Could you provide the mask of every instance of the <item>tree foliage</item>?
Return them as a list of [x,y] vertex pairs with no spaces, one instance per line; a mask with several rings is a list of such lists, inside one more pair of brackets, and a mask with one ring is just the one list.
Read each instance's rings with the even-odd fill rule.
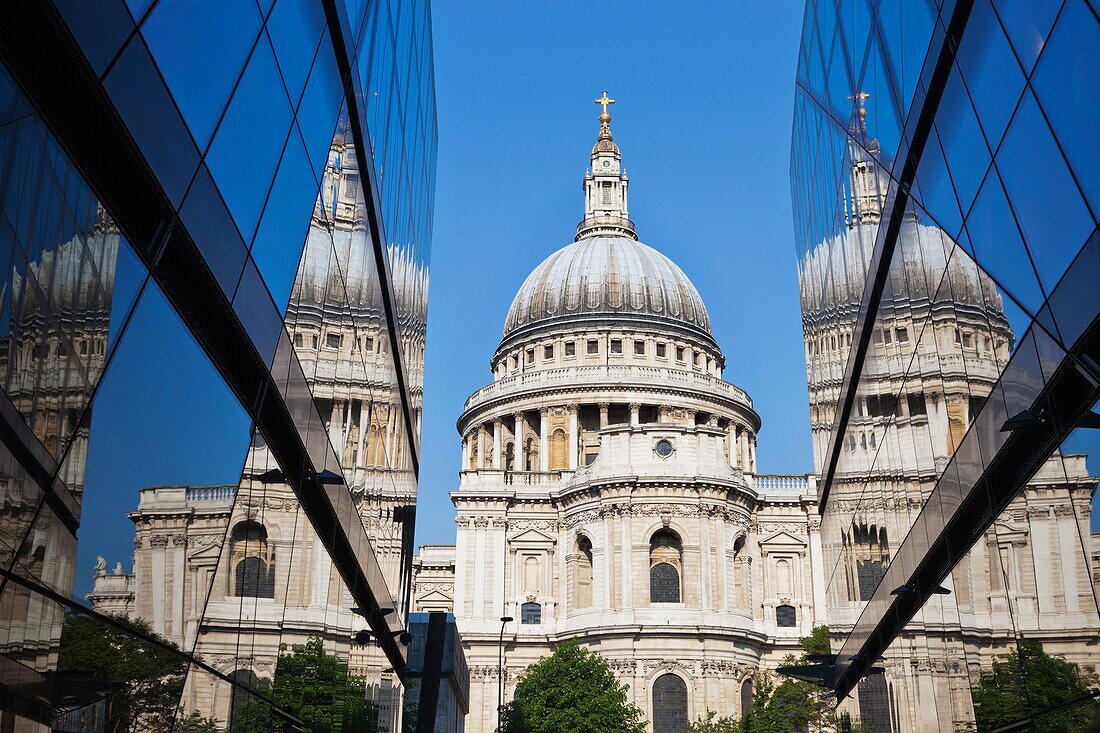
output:
[[[793,731],[808,731],[812,733],[837,730],[839,721],[826,689],[803,681],[777,676],[761,669],[754,677],[752,702],[749,711],[740,718],[734,716],[719,718],[713,710],[687,727],[683,733],[789,733]],[[809,636],[799,639],[804,654],[798,656],[788,655],[784,662],[785,666],[808,663],[807,654],[830,654],[829,627],[822,625],[814,628]],[[855,733],[866,729],[856,721],[846,729]]]
[[[990,671],[981,673],[979,682],[972,690],[978,732],[983,733],[1084,696],[1100,682],[1095,675],[1083,675],[1075,664],[1047,654],[1039,643],[1021,639],[1013,652],[995,658]],[[1100,729],[1100,702],[1092,698],[1037,717],[1033,729],[1039,733],[1081,733]]]
[[707,710],[706,715],[691,723],[684,729],[683,733],[743,733],[743,728],[741,719],[735,716],[719,717],[715,711]]
[[[261,682],[255,691],[267,696],[278,706],[293,711],[307,723],[312,731],[320,733],[342,733],[346,731],[375,731],[378,721],[378,707],[366,699],[365,679],[348,674],[348,663],[325,651],[321,637],[311,637],[303,644],[292,645],[290,652],[280,653],[272,683]],[[234,708],[229,733],[265,733],[281,728],[277,717],[272,714],[269,705],[257,696]]]
[[[105,730],[111,733],[128,733],[134,730],[170,730],[183,688],[187,667],[185,659],[171,651],[176,645],[154,633],[148,622],[123,616],[111,616],[117,627],[82,613],[72,612],[64,617],[57,670],[117,685],[118,689],[110,697]],[[135,633],[156,639],[164,646],[148,643]]]
[[598,654],[581,647],[575,642],[569,642],[557,648],[554,653],[529,667],[517,686],[513,700],[505,707],[502,733],[641,733],[646,730],[641,710],[629,703],[626,685],[619,683],[605,660]]

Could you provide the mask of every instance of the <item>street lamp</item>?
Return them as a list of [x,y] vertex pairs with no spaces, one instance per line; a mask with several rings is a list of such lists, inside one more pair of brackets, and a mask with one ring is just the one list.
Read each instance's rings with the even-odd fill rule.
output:
[[506,624],[514,620],[511,616],[502,616],[500,619],[502,625],[498,642],[498,726],[497,731],[499,733],[503,727],[503,634]]

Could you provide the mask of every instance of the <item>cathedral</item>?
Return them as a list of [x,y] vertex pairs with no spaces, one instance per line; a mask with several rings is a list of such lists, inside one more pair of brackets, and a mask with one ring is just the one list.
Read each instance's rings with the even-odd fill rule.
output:
[[506,700],[523,671],[566,639],[577,638],[600,651],[658,732],[675,731],[710,708],[724,715],[740,715],[751,696],[754,673],[762,666],[775,667],[823,617],[825,590],[814,477],[805,475],[766,475],[756,472],[756,442],[761,420],[748,393],[722,378],[726,362],[697,289],[673,260],[640,241],[628,211],[629,180],[612,133],[605,94],[599,132],[584,180],[584,215],[573,242],[550,255],[526,278],[507,313],[502,340],[491,360],[493,381],[470,396],[458,421],[462,450],[461,482],[451,496],[458,513],[456,547],[425,547],[415,564],[414,602],[422,609],[453,609],[467,649],[471,673],[469,733],[488,733],[497,727],[498,639],[504,622]]
[[[503,337],[490,362],[493,380],[469,397],[457,425],[461,443],[455,546],[427,545],[412,559],[399,531],[415,498],[415,474],[403,446],[378,290],[362,260],[367,243],[357,168],[343,136],[335,138],[287,314],[286,329],[318,403],[346,481],[394,596],[410,591],[412,611],[453,611],[464,643],[471,683],[466,731],[494,732],[500,695],[509,700],[526,668],[571,638],[600,651],[656,733],[674,733],[709,711],[740,717],[751,703],[756,673],[777,668],[815,626],[828,624],[835,640],[850,632],[947,460],[985,399],[1015,338],[1002,306],[972,262],[945,259],[944,233],[916,218],[906,221],[893,308],[879,322],[868,361],[877,390],[860,396],[830,501],[851,509],[844,523],[820,521],[816,475],[759,473],[755,452],[762,421],[748,393],[723,378],[726,363],[699,292],[675,262],[640,241],[628,211],[628,177],[612,134],[606,93],[584,186],[584,213],[573,242],[549,255],[522,283],[505,318]],[[352,612],[350,596],[287,485],[265,478],[276,466],[257,432],[237,486],[147,486],[127,509],[136,531],[131,569],[100,559],[87,600],[98,611],[144,619],[158,635],[196,652],[227,677],[251,683],[271,681],[280,649],[319,635],[368,685],[382,732],[399,730],[401,685],[376,649],[352,642],[362,624]],[[884,674],[865,679],[840,709],[886,733],[948,731],[974,723],[971,686],[1014,639],[1013,619],[1041,638],[1045,649],[1095,674],[1100,557],[1088,517],[1096,484],[1083,455],[1054,455],[952,575],[948,596],[936,596],[883,657]],[[848,222],[800,263],[812,434],[819,468],[852,335],[849,322],[883,202],[881,171],[855,148],[849,156]],[[407,280],[397,307],[407,353],[423,354],[426,275],[391,250],[390,269]],[[240,701],[228,684],[196,670],[188,676],[182,707],[230,726]],[[849,282],[825,286],[814,279],[838,262],[851,268]],[[414,421],[419,422],[423,374],[410,373]],[[860,113],[850,134],[873,150]],[[918,348],[912,366],[897,355],[906,344]],[[1072,551],[1078,535],[1086,553]]]
[[[987,395],[1015,338],[1002,305],[973,262],[945,259],[946,234],[913,217],[903,231],[904,267],[869,356],[876,391],[860,397],[831,501],[852,507],[846,524],[821,526],[815,475],[762,475],[756,467],[756,440],[762,423],[748,394],[723,378],[725,361],[698,290],[675,263],[639,239],[628,212],[628,178],[611,131],[605,93],[599,133],[584,180],[585,210],[573,242],[551,254],[524,280],[507,314],[502,339],[490,362],[494,381],[470,395],[458,420],[462,457],[458,488],[450,494],[457,511],[456,546],[424,546],[414,562],[414,605],[421,610],[454,610],[472,672],[468,732],[491,733],[496,727],[499,694],[507,701],[526,668],[570,638],[600,651],[656,733],[673,733],[710,711],[740,717],[751,703],[754,674],[777,666],[816,625],[828,624],[835,640],[849,633],[952,452]],[[1098,623],[1091,553],[1077,558],[1071,538],[1096,546],[1087,518],[1097,483],[1080,455],[1054,455],[954,573],[951,596],[933,600],[882,659],[886,674],[868,677],[840,709],[882,733],[953,730],[974,724],[970,688],[997,655],[1012,650],[1011,606],[1043,639],[1044,648],[1094,673]],[[812,430],[818,466],[833,423],[839,381],[886,190],[881,168],[859,149],[872,148],[861,100],[853,120],[846,226],[800,263]],[[909,372],[897,349],[913,341],[921,354]],[[827,268],[849,273],[848,283],[817,283]]]

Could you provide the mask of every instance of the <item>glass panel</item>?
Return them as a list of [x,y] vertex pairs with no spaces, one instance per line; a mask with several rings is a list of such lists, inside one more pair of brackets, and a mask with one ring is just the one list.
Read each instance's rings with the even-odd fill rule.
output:
[[153,62],[145,43],[140,36],[134,36],[104,82],[104,86],[129,132],[134,138],[173,206],[178,208],[199,163],[199,154]]
[[285,144],[291,120],[291,112],[270,45],[264,36],[255,48],[212,143],[206,159],[211,172],[246,242],[251,242],[261,210]]
[[967,237],[975,260],[1025,308],[1034,315],[1041,306],[1044,297],[1033,268],[1030,256],[1021,238],[998,175],[995,169],[989,172],[966,223]]
[[[19,710],[24,722],[15,722],[15,730],[93,731],[102,730],[170,730],[189,663],[173,643],[152,633],[147,623],[122,616],[101,617],[74,606],[64,606],[24,586],[9,581],[0,597],[0,636],[3,652],[0,656],[0,685],[5,689],[5,708]],[[9,723],[17,716],[4,712]]]
[[1052,291],[1063,273],[1091,232],[1095,224],[1037,106],[1033,96],[1029,93],[1024,97],[997,156],[997,167],[1046,292]]
[[1078,103],[1083,99],[1096,99],[1100,94],[1100,78],[1090,71],[1100,66],[1100,22],[1082,0],[1070,0],[1066,5],[1051,36],[1050,43],[1032,78],[1032,83],[1049,121],[1064,149],[1074,172],[1083,187],[1095,213],[1100,205],[1100,146],[1096,146],[1095,131],[1100,128],[1100,105]]
[[1015,109],[1024,86],[1024,79],[1007,40],[988,0],[978,0],[971,11],[962,45],[957,55],[957,61],[987,140],[992,148],[996,148]]
[[306,77],[313,63],[324,26],[323,8],[307,0],[278,0],[267,22],[266,26],[292,106],[296,108],[302,93]]
[[133,28],[133,22],[122,0],[105,0],[94,4],[76,0],[59,0],[55,4],[63,16],[67,25],[74,35],[96,75],[100,75],[115,56],[127,39]]
[[311,214],[317,205],[317,186],[299,135],[295,129],[290,135],[251,250],[252,257],[272,295],[280,314],[285,314],[290,291],[302,256],[302,247]]
[[199,147],[205,149],[257,36],[261,20],[256,4],[247,2],[223,2],[219,0],[160,0],[142,26],[142,33]]
[[1025,73],[1029,73],[1043,49],[1046,37],[1057,15],[1062,0],[1035,0],[1029,3],[1020,3],[1013,0],[995,0],[994,4],[1007,33],[1019,57]]

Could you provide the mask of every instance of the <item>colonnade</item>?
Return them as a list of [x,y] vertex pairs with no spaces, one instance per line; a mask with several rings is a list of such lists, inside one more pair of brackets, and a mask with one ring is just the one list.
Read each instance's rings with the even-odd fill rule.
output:
[[[627,411],[623,412],[621,403],[601,402],[592,404],[572,404],[517,411],[478,422],[467,427],[462,439],[462,470],[506,470],[540,472],[575,470],[578,466],[584,435],[619,424],[629,424],[632,428],[650,424],[700,424],[725,430],[727,456],[731,465],[747,473],[756,473],[756,436],[746,425],[713,414],[667,405],[651,405],[635,402],[626,404]],[[587,412],[590,407],[599,418],[592,429],[585,430],[580,419],[582,410]],[[611,423],[610,417],[613,408],[628,416],[628,422]],[[555,437],[564,438],[564,456],[553,443]],[[528,440],[531,440],[532,465],[528,465]],[[508,445],[512,447],[509,461]]]

